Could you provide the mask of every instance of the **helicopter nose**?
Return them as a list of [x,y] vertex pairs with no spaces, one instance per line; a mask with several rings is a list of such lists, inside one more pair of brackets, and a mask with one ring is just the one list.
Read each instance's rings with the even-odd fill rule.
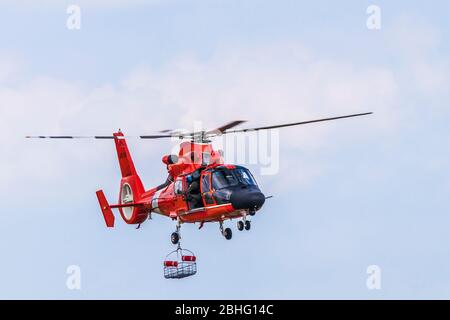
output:
[[232,203],[233,208],[238,209],[259,209],[263,205],[265,201],[265,197],[263,193],[259,191],[238,190],[232,193],[230,199],[231,205]]

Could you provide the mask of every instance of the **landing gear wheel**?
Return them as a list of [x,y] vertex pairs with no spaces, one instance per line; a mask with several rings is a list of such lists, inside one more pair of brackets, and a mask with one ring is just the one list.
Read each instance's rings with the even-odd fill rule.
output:
[[171,240],[172,244],[178,244],[180,237],[178,233],[177,232],[173,232],[171,235]]
[[254,216],[256,214],[256,210],[249,210],[249,214],[250,216]]
[[251,226],[251,222],[249,221],[245,221],[245,228],[247,231],[250,230]]
[[242,221],[238,221],[237,224],[237,228],[240,232],[241,231],[244,229],[244,222]]
[[223,233],[224,237],[228,240],[230,240],[232,237],[232,230],[230,228],[226,228]]

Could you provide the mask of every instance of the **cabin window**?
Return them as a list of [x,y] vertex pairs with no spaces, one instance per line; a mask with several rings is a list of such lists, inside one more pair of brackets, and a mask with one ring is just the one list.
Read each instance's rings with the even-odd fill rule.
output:
[[212,181],[214,189],[217,190],[238,185],[252,186],[256,185],[256,182],[251,174],[248,170],[244,168],[228,169],[220,169],[214,172],[212,177]]
[[222,169],[214,172],[212,177],[214,189],[219,190],[227,187],[234,186],[238,184],[238,180],[236,178],[233,174],[231,170],[226,169]]
[[210,191],[210,173],[203,175],[202,180],[202,192],[204,193]]
[[183,192],[183,183],[182,179],[177,179],[175,182],[174,189],[174,193],[178,195],[182,194]]
[[249,170],[243,168],[239,168],[239,169],[234,170],[235,174],[239,181],[245,185],[247,185],[251,186],[256,185],[256,182]]
[[211,161],[211,155],[212,154],[204,152],[206,153],[202,153],[202,165],[205,166],[209,165]]

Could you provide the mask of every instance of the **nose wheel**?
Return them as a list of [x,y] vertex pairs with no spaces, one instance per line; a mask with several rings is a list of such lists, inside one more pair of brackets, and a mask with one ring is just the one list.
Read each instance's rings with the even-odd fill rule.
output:
[[249,230],[251,229],[251,221],[247,220],[245,222],[241,220],[237,222],[237,228],[239,231],[243,231],[244,229],[248,231]]
[[251,229],[251,221],[247,220],[247,215],[244,213],[242,217],[242,220],[239,220],[237,223],[237,229],[240,231],[247,230],[247,231]]

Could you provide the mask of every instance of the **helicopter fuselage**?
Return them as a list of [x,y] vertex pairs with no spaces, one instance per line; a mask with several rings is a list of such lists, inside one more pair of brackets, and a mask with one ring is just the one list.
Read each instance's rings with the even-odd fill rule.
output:
[[[192,173],[180,175],[166,186],[150,194],[151,200],[151,211],[168,216],[174,219],[178,218],[183,222],[203,222],[220,221],[240,217],[247,214],[253,214],[263,206],[265,197],[259,188],[249,170],[240,166],[216,164],[202,168],[201,167]],[[190,190],[190,187],[197,182],[199,190]]]
[[[165,183],[149,190],[145,191],[132,161],[125,139],[115,139],[122,174],[121,189],[119,196],[119,204],[109,207],[118,209],[124,221],[130,224],[139,224],[145,221],[151,213],[157,213],[186,223],[221,221],[253,214],[263,206],[265,198],[249,170],[241,166],[223,164],[222,152],[214,150],[211,144],[205,143],[185,142],[181,143],[178,155],[165,155],[161,160],[167,166],[168,177]],[[114,136],[121,137],[122,133],[116,133]]]

